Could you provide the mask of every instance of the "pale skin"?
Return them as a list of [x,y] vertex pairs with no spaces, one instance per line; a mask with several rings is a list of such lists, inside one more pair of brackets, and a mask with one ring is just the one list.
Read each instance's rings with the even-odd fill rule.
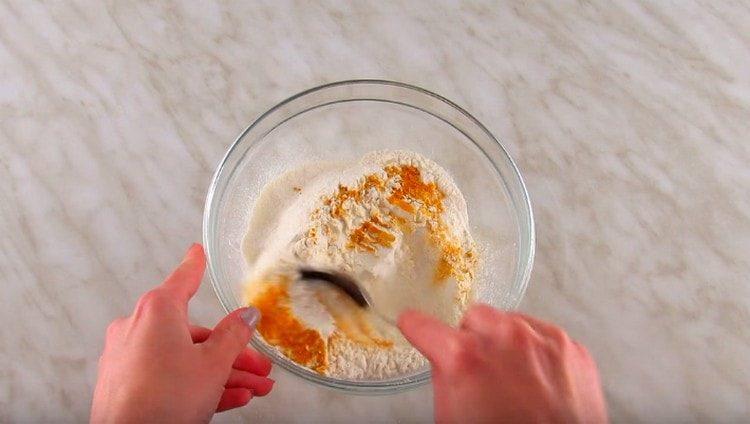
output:
[[437,422],[578,423],[607,423],[606,409],[596,365],[585,347],[570,339],[566,333],[557,326],[522,314],[503,312],[486,305],[474,305],[466,312],[459,328],[453,328],[428,315],[413,310],[400,315],[398,325],[408,340],[430,360],[434,387],[434,413]]
[[257,311],[245,308],[233,312],[219,322],[213,330],[190,325],[187,314],[187,303],[199,287],[205,268],[205,258],[201,245],[193,245],[175,271],[161,284],[141,297],[131,315],[114,321],[107,329],[105,347],[99,362],[98,378],[92,404],[91,421],[95,423],[166,422],[208,422],[214,413],[242,406],[248,403],[252,397],[263,396],[271,391],[274,381],[267,377],[271,370],[271,361],[246,346],[254,332],[251,327],[257,319]]
[[[268,377],[272,362],[247,346],[258,318],[255,308],[242,308],[229,314],[212,329],[190,325],[187,315],[188,302],[198,289],[205,269],[205,258],[201,245],[193,245],[175,271],[161,284],[141,297],[130,316],[116,320],[108,327],[92,404],[91,421],[95,423],[114,422],[208,422],[214,413],[244,406],[253,398],[268,395],[275,382]],[[554,325],[525,315],[500,311],[485,305],[474,305],[467,312],[458,328],[453,328],[428,315],[415,311],[404,312],[397,323],[407,339],[428,358],[432,366],[435,421],[440,422],[559,422],[602,423],[608,420],[596,365],[586,349]]]

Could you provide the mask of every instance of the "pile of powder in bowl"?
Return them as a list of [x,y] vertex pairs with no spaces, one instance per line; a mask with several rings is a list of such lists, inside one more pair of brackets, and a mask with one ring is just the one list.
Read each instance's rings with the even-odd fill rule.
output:
[[[245,288],[246,302],[260,309],[262,317],[257,329],[263,340],[294,362],[326,376],[350,380],[376,380],[411,374],[426,366],[426,361],[404,338],[393,324],[402,310],[413,308],[432,314],[453,325],[457,323],[470,299],[478,262],[476,245],[469,232],[466,203],[461,193],[445,170],[433,162],[415,153],[406,151],[378,151],[369,153],[356,163],[313,163],[291,170],[265,186],[254,207],[243,243],[243,251],[250,273]],[[300,265],[347,273],[370,293],[375,310],[362,308],[336,287],[296,280],[296,271]]]

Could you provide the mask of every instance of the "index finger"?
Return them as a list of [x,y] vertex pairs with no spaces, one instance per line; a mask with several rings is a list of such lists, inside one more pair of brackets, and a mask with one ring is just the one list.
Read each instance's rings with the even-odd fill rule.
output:
[[194,243],[188,250],[179,266],[165,279],[161,286],[168,293],[186,304],[199,288],[206,266],[206,261],[203,248],[200,244]]
[[442,362],[446,354],[451,350],[446,348],[449,344],[456,340],[459,332],[433,316],[414,310],[409,310],[402,313],[398,319],[398,326],[405,338],[433,364]]

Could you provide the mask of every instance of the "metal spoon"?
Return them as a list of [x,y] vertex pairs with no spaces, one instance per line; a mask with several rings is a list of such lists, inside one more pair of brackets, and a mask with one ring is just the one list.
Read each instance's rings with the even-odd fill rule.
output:
[[321,281],[329,283],[345,292],[349,296],[361,307],[366,308],[372,306],[372,301],[367,291],[360,287],[358,283],[352,278],[345,274],[337,272],[330,272],[309,268],[299,268],[300,280],[307,281]]
[[343,273],[323,271],[318,269],[308,268],[299,268],[299,279],[303,281],[320,281],[328,283],[340,289],[355,301],[360,307],[368,309],[374,312],[384,320],[389,323],[395,325],[393,320],[385,316],[376,309],[373,304],[372,299],[366,289],[359,285],[355,279]]

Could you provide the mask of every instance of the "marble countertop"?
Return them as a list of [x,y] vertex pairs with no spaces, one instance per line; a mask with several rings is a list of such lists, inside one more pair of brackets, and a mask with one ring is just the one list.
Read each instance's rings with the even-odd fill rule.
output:
[[[522,310],[559,323],[591,349],[599,364],[612,420],[617,422],[662,421],[736,421],[750,417],[750,165],[750,9],[746,3],[643,2],[627,0],[594,4],[580,1],[498,2],[279,2],[33,2],[0,0],[0,279],[2,286],[0,347],[0,421],[81,421],[86,419],[106,323],[129,312],[136,298],[168,273],[191,241],[200,240],[204,196],[214,167],[235,136],[260,113],[292,93],[323,83],[352,78],[382,78],[408,82],[436,91],[468,109],[504,143],[524,174],[535,210],[538,242],[535,267]],[[429,387],[394,396],[354,397],[308,385],[277,369],[275,393],[241,410],[218,415],[215,421],[423,421],[432,418]],[[223,313],[206,281],[191,305],[191,319],[212,326]]]

